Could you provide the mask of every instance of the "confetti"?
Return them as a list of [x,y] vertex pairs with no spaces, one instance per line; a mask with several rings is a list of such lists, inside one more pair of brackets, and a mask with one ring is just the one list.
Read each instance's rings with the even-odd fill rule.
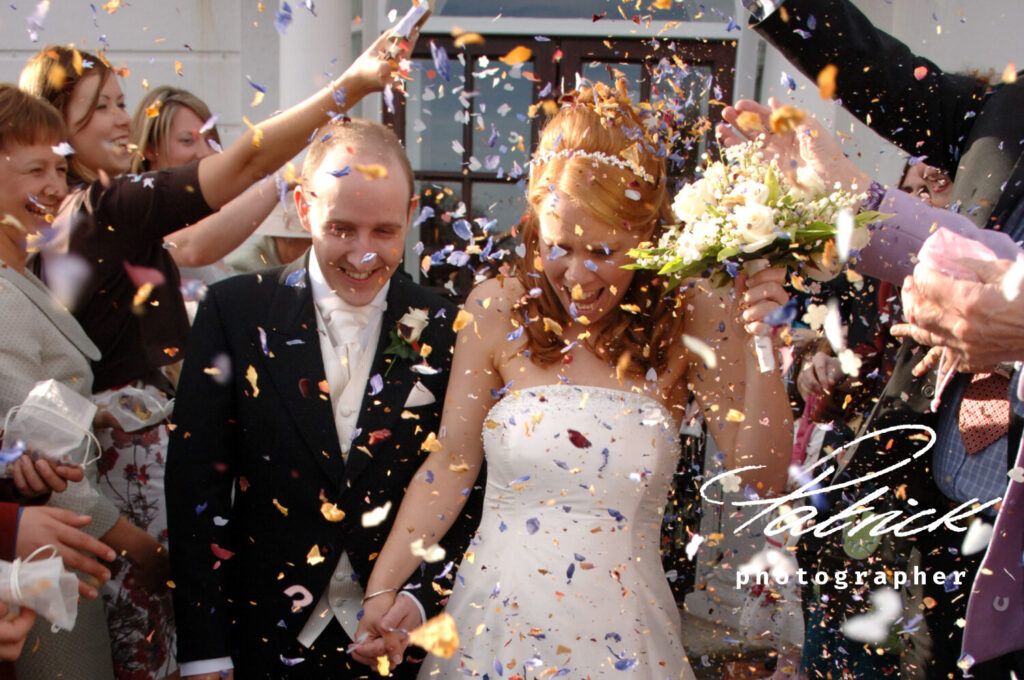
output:
[[511,50],[505,55],[499,58],[500,61],[511,66],[524,63],[530,60],[532,56],[532,50],[524,46],[517,46]]
[[175,60],[174,65],[174,69],[175,73],[179,76],[183,76],[183,66],[181,61]]
[[330,522],[341,522],[346,516],[345,512],[338,508],[336,504],[324,501],[321,506],[320,512],[326,520]]
[[792,105],[784,105],[773,111],[770,117],[770,127],[775,134],[783,134],[794,131],[805,120],[806,116],[804,112]]
[[318,545],[314,545],[308,553],[306,557],[307,563],[311,566],[315,566],[324,562],[325,558],[321,554]]
[[379,525],[386,519],[390,512],[392,505],[390,500],[382,506],[377,507],[363,514],[361,518],[361,523],[364,528],[375,527]]
[[354,169],[362,174],[369,180],[383,179],[388,177],[388,172],[387,168],[380,164],[367,164],[365,165],[355,164]]
[[430,653],[445,658],[451,658],[457,648],[459,640],[454,620],[450,614],[442,613],[409,632],[408,636],[410,644],[418,646]]
[[468,312],[463,309],[460,309],[452,325],[453,331],[458,332],[469,325],[473,321],[474,317],[473,313]]
[[225,560],[231,559],[234,555],[232,551],[225,549],[214,543],[211,543],[210,546],[212,552],[218,559]]
[[254,398],[259,396],[259,389],[257,383],[258,376],[255,368],[251,365],[248,365],[246,372],[246,378],[253,390],[253,396]]
[[836,90],[836,77],[838,73],[838,69],[834,64],[829,64],[817,75],[817,83],[819,90],[819,94],[822,99],[830,100],[834,97]]
[[980,518],[975,517],[969,526],[962,542],[961,550],[961,554],[968,555],[979,553],[987,548],[991,540],[994,529],[993,525],[986,523]]
[[413,555],[421,558],[424,562],[431,563],[442,562],[445,558],[445,551],[443,547],[436,543],[430,546],[424,547],[424,540],[420,538],[414,541],[410,544],[410,548]]
[[591,442],[579,431],[572,429],[567,430],[570,441],[576,448],[588,448],[592,446]]
[[927,67],[922,65],[915,68],[914,71],[914,75],[915,79],[919,81],[924,79],[928,75],[928,71]]

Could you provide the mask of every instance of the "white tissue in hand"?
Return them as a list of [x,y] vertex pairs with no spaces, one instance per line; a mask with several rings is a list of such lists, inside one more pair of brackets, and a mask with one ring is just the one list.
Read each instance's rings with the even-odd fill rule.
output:
[[56,463],[80,465],[86,458],[96,406],[90,401],[59,381],[48,380],[37,383],[23,402],[10,410],[7,415],[5,440],[11,442],[20,441],[24,443],[27,450]]
[[0,560],[0,599],[14,606],[30,608],[57,628],[70,631],[74,628],[77,615],[78,591],[78,581],[75,575],[65,570],[62,557],[56,556],[43,559],[18,560],[14,563]]

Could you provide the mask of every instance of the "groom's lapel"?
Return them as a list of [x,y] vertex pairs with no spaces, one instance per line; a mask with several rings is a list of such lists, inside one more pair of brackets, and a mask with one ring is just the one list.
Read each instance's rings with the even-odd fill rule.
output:
[[[413,303],[409,295],[411,286],[415,285],[400,274],[392,277],[376,351],[370,373],[371,379],[364,392],[357,426],[358,431],[350,449],[346,465],[347,483],[351,486],[368,469],[378,451],[394,450],[396,443],[391,437],[391,433],[395,432],[416,377],[411,369],[415,361],[384,353],[391,341],[390,333],[397,328],[398,321]],[[380,391],[373,395],[375,378],[380,377]],[[419,446],[414,441],[402,445]],[[387,450],[380,444],[388,440]]]
[[[266,348],[257,353],[263,360],[263,368],[268,374],[285,407],[285,411],[293,420],[312,456],[337,488],[341,488],[345,471],[326,379],[311,290],[306,266],[309,254],[305,257],[299,258],[280,273],[267,309]],[[259,334],[259,329],[253,329],[252,333]]]

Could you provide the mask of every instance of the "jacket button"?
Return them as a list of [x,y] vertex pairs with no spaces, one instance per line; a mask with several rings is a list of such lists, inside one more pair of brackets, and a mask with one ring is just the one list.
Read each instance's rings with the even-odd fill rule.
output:
[[932,398],[935,393],[935,388],[932,384],[928,384],[923,387],[922,392],[923,395],[928,398]]

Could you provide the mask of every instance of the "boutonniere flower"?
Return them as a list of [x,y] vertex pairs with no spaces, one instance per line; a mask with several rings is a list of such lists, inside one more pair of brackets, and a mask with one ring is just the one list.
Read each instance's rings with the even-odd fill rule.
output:
[[[414,360],[421,356],[422,348],[419,340],[423,331],[429,324],[428,310],[410,307],[408,312],[399,319],[395,327],[389,331],[390,343],[384,351],[384,355],[393,355],[399,358]],[[393,360],[388,368],[388,372],[395,362]]]

